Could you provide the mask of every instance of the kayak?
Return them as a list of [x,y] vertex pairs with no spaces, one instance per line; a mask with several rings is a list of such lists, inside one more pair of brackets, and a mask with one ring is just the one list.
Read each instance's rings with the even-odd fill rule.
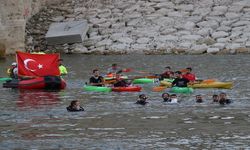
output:
[[6,77],[2,77],[1,79],[0,77],[0,82],[8,81],[12,80],[12,78]]
[[233,85],[233,83],[231,82],[224,82],[214,81],[216,82],[206,83],[199,83],[191,85],[188,87],[197,88],[216,88],[231,89]]
[[[199,83],[195,83],[191,85],[189,85],[189,87],[194,88],[216,88],[231,89],[233,85],[233,83],[231,82],[222,82],[210,79],[206,80],[205,80]],[[161,87],[162,86],[171,87],[171,85],[172,83],[168,81],[164,80],[160,82]]]
[[134,79],[132,83],[135,84],[143,84],[150,83],[154,83],[154,79],[144,78],[140,78],[138,79]]
[[83,87],[84,91],[100,92],[110,92],[113,90],[109,87],[105,87],[95,86],[86,85]]
[[172,87],[170,90],[171,93],[192,93],[193,92],[193,88],[187,87]]
[[171,87],[172,85],[172,83],[167,80],[163,79],[165,80],[160,81],[160,85],[162,86]]
[[51,90],[58,89],[64,89],[66,87],[66,83],[61,77],[55,76],[46,76],[44,77],[38,77],[31,79],[22,80],[14,79],[11,80],[6,82],[7,83],[3,83],[3,87],[6,88],[11,88],[28,89],[53,89]]
[[127,87],[112,87],[112,91],[117,92],[140,92],[142,88],[139,86],[129,86]]

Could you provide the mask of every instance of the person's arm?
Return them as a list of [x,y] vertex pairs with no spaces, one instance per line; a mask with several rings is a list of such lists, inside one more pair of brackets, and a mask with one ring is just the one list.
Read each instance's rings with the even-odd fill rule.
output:
[[172,83],[172,87],[175,86],[177,81],[176,82],[176,78]]

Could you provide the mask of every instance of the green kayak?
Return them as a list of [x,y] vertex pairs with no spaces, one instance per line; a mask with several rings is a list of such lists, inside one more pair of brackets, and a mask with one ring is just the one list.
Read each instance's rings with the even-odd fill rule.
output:
[[112,90],[113,89],[109,87],[105,87],[93,86],[86,85],[83,87],[84,91],[100,92],[111,92]]
[[171,93],[187,93],[185,94],[189,93],[192,93],[193,92],[193,88],[185,87],[172,87],[170,90]]
[[12,78],[4,77],[2,78],[0,78],[0,82],[3,82],[12,80]]
[[140,78],[138,79],[134,79],[132,83],[135,84],[143,84],[150,83],[154,83],[154,79],[144,78]]

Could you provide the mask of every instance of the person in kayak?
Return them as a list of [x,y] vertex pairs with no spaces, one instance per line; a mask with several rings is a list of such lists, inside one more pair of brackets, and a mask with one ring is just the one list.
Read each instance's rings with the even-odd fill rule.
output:
[[176,71],[175,73],[176,79],[172,82],[172,86],[181,87],[187,87],[187,85],[189,82],[189,80],[185,78],[182,77],[182,73],[180,71]]
[[59,59],[58,62],[59,60],[59,67],[60,75],[62,76],[63,75],[67,75],[68,72],[66,68],[62,63],[63,59]]
[[93,75],[89,80],[90,85],[95,86],[103,86],[104,84],[104,78],[103,77],[99,75],[99,73],[98,69],[94,69],[93,71]]
[[11,65],[11,67],[7,69],[7,74],[8,74],[10,78],[17,79],[18,77],[18,69],[16,61],[15,63],[14,61]]
[[201,95],[197,95],[195,96],[196,100],[196,103],[202,103],[203,101],[203,99]]
[[72,112],[84,111],[84,108],[80,106],[80,102],[78,100],[74,100],[70,102],[72,103],[67,107],[66,106],[67,111]]
[[163,102],[171,102],[170,94],[168,93],[164,93],[162,94]]
[[212,97],[213,102],[215,103],[219,102],[219,96],[216,94],[215,93]]
[[173,78],[174,76],[174,72],[172,71],[170,66],[168,66],[164,68],[166,68],[166,69],[164,73],[160,74],[160,80],[163,80],[165,78]]
[[183,78],[187,79],[191,82],[193,82],[197,79],[196,78],[195,74],[191,73],[192,72],[192,68],[191,67],[187,67],[189,68],[186,68],[186,72],[183,76]]
[[227,98],[227,97],[226,93],[223,93],[223,92],[219,94],[219,104],[223,105],[228,104],[232,103],[231,102],[231,100]]
[[121,70],[117,65],[118,64],[113,63],[115,64],[111,64],[113,65],[109,68],[108,69],[108,75],[110,74],[112,74],[110,75],[115,74]]
[[171,94],[170,96],[171,102],[169,103],[178,103],[177,95],[175,94]]
[[148,97],[144,94],[140,94],[139,97],[139,99],[136,103],[136,104],[145,105],[149,102],[146,101]]
[[115,88],[116,87],[127,87],[132,84],[129,82],[128,81],[128,80],[123,79],[119,76],[121,75],[116,75],[116,79],[115,77],[116,82],[113,84]]

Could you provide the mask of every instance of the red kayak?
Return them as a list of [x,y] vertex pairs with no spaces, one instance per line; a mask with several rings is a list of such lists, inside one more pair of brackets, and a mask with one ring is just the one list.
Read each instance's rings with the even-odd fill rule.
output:
[[6,88],[12,88],[29,89],[63,89],[66,87],[66,83],[61,77],[55,76],[46,76],[44,77],[38,77],[33,79],[21,80],[14,79],[10,81],[3,84],[3,87]]
[[112,91],[117,92],[140,92],[142,88],[143,87],[137,86],[130,86],[126,87],[112,87]]

